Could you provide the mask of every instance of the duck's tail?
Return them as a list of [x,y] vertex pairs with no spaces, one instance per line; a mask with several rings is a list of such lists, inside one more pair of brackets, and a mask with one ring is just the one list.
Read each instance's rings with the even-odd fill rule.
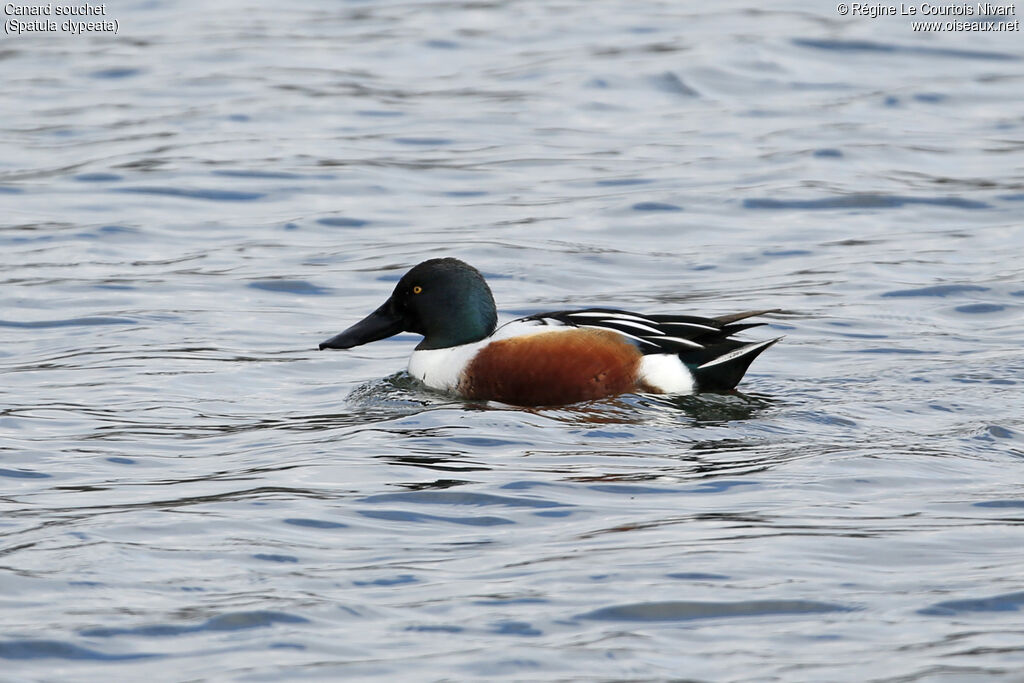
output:
[[694,376],[698,389],[702,391],[727,391],[736,387],[755,358],[783,337],[754,342],[745,342],[729,339],[697,352],[679,354]]

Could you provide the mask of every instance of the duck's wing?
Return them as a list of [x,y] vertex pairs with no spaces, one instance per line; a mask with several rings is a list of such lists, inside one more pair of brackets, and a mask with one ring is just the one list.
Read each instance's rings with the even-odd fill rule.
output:
[[635,344],[643,354],[675,354],[690,371],[701,390],[725,390],[734,388],[755,358],[782,337],[752,342],[734,339],[732,335],[766,323],[741,321],[764,314],[780,312],[779,309],[752,310],[712,318],[688,315],[661,314],[647,315],[615,309],[591,308],[579,310],[547,312],[525,317],[516,322],[543,325],[604,329],[619,333]]
[[515,322],[527,322],[537,325],[568,326],[611,330],[619,333],[635,342],[643,353],[679,353],[686,350],[703,350],[713,347],[739,332],[765,323],[741,323],[740,321],[763,314],[779,312],[779,309],[749,311],[712,318],[687,315],[660,314],[646,315],[617,309],[589,308],[590,309],[546,312],[522,318]]

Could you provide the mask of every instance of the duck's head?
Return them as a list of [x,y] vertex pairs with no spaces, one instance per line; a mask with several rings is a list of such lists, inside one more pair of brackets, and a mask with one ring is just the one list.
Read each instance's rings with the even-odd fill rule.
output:
[[321,343],[318,348],[347,349],[389,337],[404,331],[423,335],[424,339],[416,348],[422,350],[446,348],[479,341],[490,335],[496,327],[497,317],[493,296],[482,275],[473,267],[455,258],[440,258],[425,261],[417,265],[402,277],[387,301],[367,317],[339,334]]

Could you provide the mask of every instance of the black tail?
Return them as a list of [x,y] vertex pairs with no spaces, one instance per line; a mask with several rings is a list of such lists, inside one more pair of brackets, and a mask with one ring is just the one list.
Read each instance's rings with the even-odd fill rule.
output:
[[733,389],[740,381],[754,359],[764,351],[783,337],[757,342],[742,342],[731,339],[699,351],[680,354],[681,358],[694,375],[698,389],[702,391],[724,391]]

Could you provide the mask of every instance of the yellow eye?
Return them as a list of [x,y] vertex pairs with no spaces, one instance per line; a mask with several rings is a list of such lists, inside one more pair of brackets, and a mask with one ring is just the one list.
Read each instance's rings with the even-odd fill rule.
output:
[[421,286],[417,285],[412,288],[413,293],[416,294],[420,294],[423,290]]

